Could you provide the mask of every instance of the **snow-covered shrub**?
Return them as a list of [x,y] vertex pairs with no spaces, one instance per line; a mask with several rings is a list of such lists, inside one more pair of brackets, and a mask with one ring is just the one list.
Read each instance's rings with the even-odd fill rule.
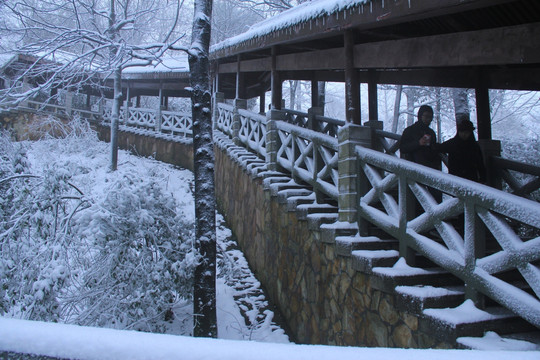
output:
[[71,305],[81,311],[71,321],[84,325],[92,325],[160,332],[165,330],[164,320],[171,320],[173,316],[173,306],[179,301],[190,297],[192,292],[192,273],[196,260],[192,248],[192,224],[188,224],[181,218],[175,215],[176,204],[173,198],[165,195],[157,184],[152,181],[126,176],[111,185],[104,200],[77,214],[74,219],[77,237],[81,239],[81,250],[88,249],[84,259],[85,264],[79,280],[78,299],[73,299]]
[[53,321],[59,321],[60,311],[58,297],[66,283],[68,268],[65,263],[66,249],[63,245],[65,240],[67,222],[72,208],[71,200],[67,200],[63,197],[69,193],[68,175],[64,172],[48,169],[40,176],[28,175],[29,171],[26,156],[22,145],[8,145],[4,138],[2,142],[1,155],[4,162],[1,170],[0,201],[1,230],[0,245],[0,313],[27,319]]
[[[74,124],[62,139],[43,140],[33,144],[30,156],[32,169],[25,153],[25,146],[30,147],[30,143],[12,143],[8,137],[0,137],[0,288],[0,315],[38,320],[76,323],[153,331],[165,331],[166,321],[174,318],[174,306],[181,301],[189,300],[192,292],[192,273],[196,259],[191,244],[193,224],[176,215],[178,207],[173,197],[165,195],[161,187],[153,181],[141,180],[136,176],[122,176],[97,169],[100,176],[110,179],[107,187],[94,187],[90,178],[85,176],[97,166],[96,152],[103,152],[104,146],[96,141],[95,134],[87,128]],[[76,185],[85,190],[84,195]],[[66,154],[57,158],[56,153]]]

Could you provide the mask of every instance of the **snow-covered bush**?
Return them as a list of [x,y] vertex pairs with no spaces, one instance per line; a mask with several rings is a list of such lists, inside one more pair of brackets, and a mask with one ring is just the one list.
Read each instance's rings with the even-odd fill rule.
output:
[[60,314],[58,298],[67,278],[67,267],[65,263],[66,250],[63,244],[65,240],[66,228],[73,201],[63,198],[69,191],[68,177],[65,172],[48,169],[40,176],[28,175],[29,171],[24,148],[19,144],[11,146],[4,136],[0,153],[4,161],[1,171],[0,203],[1,229],[0,244],[1,248],[0,259],[0,313],[23,318],[37,320],[58,321]]
[[[12,143],[7,136],[0,137],[0,298],[0,315],[37,320],[66,322],[98,326],[104,326],[164,332],[166,321],[174,318],[174,306],[181,300],[189,300],[192,292],[192,273],[196,259],[191,244],[193,223],[176,215],[178,207],[173,197],[165,194],[157,182],[117,172],[107,174],[105,170],[95,169],[96,153],[107,149],[85,124],[74,122],[63,132],[62,139],[43,140],[38,143]],[[95,188],[87,174],[96,170],[109,186]],[[25,147],[34,147],[30,162],[26,155]],[[57,151],[68,155],[58,158],[54,155]],[[30,163],[38,166],[30,168]]]
[[104,200],[77,214],[74,219],[77,237],[81,240],[80,247],[90,249],[84,258],[83,271],[79,280],[78,299],[73,299],[69,304],[81,310],[73,320],[77,324],[129,328],[146,331],[161,332],[165,330],[163,320],[172,319],[174,305],[180,300],[190,298],[192,290],[192,272],[196,261],[192,248],[191,224],[186,224],[183,219],[175,215],[176,204],[173,198],[166,196],[153,181],[126,176],[111,185]]

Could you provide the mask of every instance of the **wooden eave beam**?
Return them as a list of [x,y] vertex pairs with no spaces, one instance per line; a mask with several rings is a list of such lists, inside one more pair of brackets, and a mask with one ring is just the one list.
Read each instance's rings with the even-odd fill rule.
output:
[[372,0],[371,2],[359,4],[349,9],[322,16],[308,21],[290,26],[266,35],[250,38],[237,44],[212,52],[211,59],[217,59],[242,53],[269,48],[274,45],[284,45],[298,43],[302,41],[318,39],[337,35],[347,29],[354,29],[358,31],[378,29],[387,26],[436,17],[437,16],[454,14],[516,1],[516,0],[404,0],[397,1],[379,0]]
[[[388,71],[387,77],[397,84],[418,84],[423,83],[427,86],[453,86],[443,84],[469,84],[465,87],[474,87],[472,80],[466,78],[478,67],[489,68],[487,80],[489,87],[530,90],[540,90],[540,78],[526,74],[530,71],[537,74],[540,63],[540,29],[540,22],[524,25],[460,33],[355,45],[354,50],[355,68],[384,70]],[[338,81],[342,75],[338,75],[345,67],[342,47],[294,54],[278,55],[276,59],[276,68],[290,79],[312,80],[314,72],[319,80]],[[252,60],[241,61],[240,70],[246,72],[271,71],[271,58]],[[237,63],[229,63],[218,65],[218,73],[233,73],[237,71]],[[410,78],[413,69],[420,69],[425,77],[418,79]],[[453,79],[446,74],[464,74]],[[413,72],[418,77],[419,72]]]

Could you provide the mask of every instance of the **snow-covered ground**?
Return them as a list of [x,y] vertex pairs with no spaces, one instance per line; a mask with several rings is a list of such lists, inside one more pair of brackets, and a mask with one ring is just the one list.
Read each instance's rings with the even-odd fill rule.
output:
[[[285,333],[272,321],[273,313],[267,309],[258,282],[249,270],[247,262],[232,240],[231,232],[218,214],[217,236],[221,252],[223,270],[217,282],[218,332],[219,340],[199,339],[178,335],[186,332],[184,326],[190,326],[190,321],[178,314],[183,308],[176,309],[177,321],[172,324],[168,335],[163,335],[20,320],[0,317],[0,351],[28,351],[38,354],[66,358],[89,359],[314,359],[389,359],[395,357],[418,360],[429,359],[457,359],[463,357],[474,360],[519,359],[540,359],[540,351],[512,351],[527,349],[527,343],[517,341],[511,344],[492,333],[486,335],[481,345],[488,351],[456,350],[414,350],[297,345],[291,344]],[[67,145],[64,140],[47,140],[29,144],[28,155],[33,171],[38,173],[48,164],[70,168],[73,176],[71,180],[82,192],[97,197],[103,192],[107,184],[122,176],[152,177],[180,204],[177,211],[187,218],[194,220],[193,198],[191,194],[193,178],[192,173],[154,160],[137,157],[120,151],[118,170],[112,173],[108,171],[109,155],[108,144],[96,142],[93,146],[87,141],[81,142],[80,146]],[[184,310],[189,317],[191,309],[184,304]]]

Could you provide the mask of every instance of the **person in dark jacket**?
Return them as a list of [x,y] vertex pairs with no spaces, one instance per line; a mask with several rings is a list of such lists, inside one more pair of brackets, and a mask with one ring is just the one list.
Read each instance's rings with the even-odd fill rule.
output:
[[[441,170],[441,159],[439,153],[434,149],[437,139],[434,131],[429,127],[433,119],[434,113],[432,107],[423,104],[419,109],[417,115],[419,120],[404,130],[400,142],[400,154],[401,158],[432,168],[437,170]],[[442,192],[433,188],[428,188],[434,199],[440,203],[442,200]],[[417,201],[416,204],[416,213],[420,214],[422,209]]]
[[477,142],[473,133],[475,129],[473,124],[469,119],[467,115],[457,124],[457,132],[455,137],[435,146],[435,149],[440,152],[448,153],[448,167],[449,173],[460,177],[478,182],[485,183],[486,179],[486,170],[484,165],[482,152]]
[[441,159],[437,151],[433,150],[436,142],[436,136],[434,131],[429,127],[433,119],[433,109],[427,105],[422,105],[418,111],[418,121],[404,130],[401,138],[400,147],[400,154],[401,158],[435,169],[441,170]]

